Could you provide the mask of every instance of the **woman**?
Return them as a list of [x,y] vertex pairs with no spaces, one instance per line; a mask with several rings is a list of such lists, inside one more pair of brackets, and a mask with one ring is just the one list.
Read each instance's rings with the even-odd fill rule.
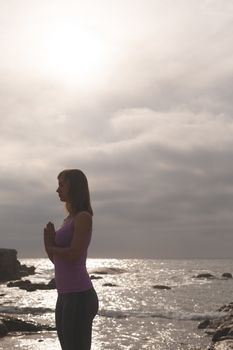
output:
[[44,239],[45,249],[50,259],[54,264],[55,268],[55,278],[58,294],[55,314],[57,331],[62,350],[91,350],[92,322],[98,311],[98,298],[86,269],[87,250],[91,239],[92,229],[92,218],[93,214],[91,206],[87,178],[81,170],[75,169],[62,171],[58,176],[58,187],[57,192],[61,201],[66,203],[66,207],[68,214],[61,228],[55,231],[53,223],[49,222],[44,229]]

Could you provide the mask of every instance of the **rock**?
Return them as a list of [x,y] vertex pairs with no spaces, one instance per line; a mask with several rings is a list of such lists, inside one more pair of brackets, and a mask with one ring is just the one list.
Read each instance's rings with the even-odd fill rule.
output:
[[200,323],[198,327],[200,329],[205,329],[206,334],[212,335],[212,342],[208,348],[208,350],[226,350],[233,349],[233,311],[232,313],[233,307],[233,303],[229,303],[228,305],[224,305],[216,311],[225,312],[222,316],[214,319],[206,320]]
[[233,339],[233,329],[230,327],[225,327],[221,328],[217,330],[216,331],[213,335],[212,340],[213,342],[217,342],[221,340],[222,339],[226,339],[226,337],[232,337]]
[[51,331],[49,330],[53,330],[56,328],[46,325],[39,324],[32,322],[25,321],[12,317],[13,316],[0,315],[0,319],[2,323],[5,327],[8,333],[9,332],[25,332],[23,331],[30,332],[36,332],[44,330]]
[[199,329],[206,329],[210,324],[210,320],[208,319],[204,320],[203,321],[199,323],[198,328]]
[[17,287],[26,291],[31,292],[38,290],[46,290],[55,289],[56,287],[55,283],[55,279],[52,279],[48,284],[42,283],[31,283],[31,281],[29,280],[20,280],[12,282],[7,283],[7,287]]
[[48,283],[47,286],[51,288],[48,289],[56,289],[56,287],[55,278],[51,279]]
[[17,280],[19,281],[9,282],[7,283],[7,287],[18,287],[22,289],[25,289],[23,288],[31,284],[32,283],[28,280]]
[[197,276],[194,276],[194,278],[200,278],[213,279],[216,277],[209,273],[200,273],[202,274],[198,274]]
[[206,329],[206,333],[214,335],[216,331],[222,330],[224,328],[232,328],[233,326],[233,321],[231,313],[217,318],[205,320],[201,322],[198,326],[199,329]]
[[226,304],[219,308],[217,311],[222,312],[226,312],[233,311],[233,302],[230,303],[226,305]]
[[171,287],[163,285],[154,285],[153,288],[156,289],[170,290],[171,288]]
[[9,319],[4,319],[3,322],[7,328],[9,332],[25,331],[30,332],[40,331],[43,329],[42,326],[36,324],[31,322],[26,322],[22,320],[14,318],[11,319],[7,318]]
[[92,275],[90,276],[91,280],[103,279],[103,277],[99,276]]
[[0,337],[5,337],[3,336],[7,335],[8,331],[7,328],[4,323],[0,320]]
[[117,285],[112,283],[106,283],[104,284],[103,285],[103,286],[116,287],[117,287]]
[[227,278],[231,279],[232,278],[232,274],[227,272],[223,273],[222,276],[223,278]]
[[18,279],[20,276],[19,269],[19,265],[17,259],[17,251],[14,249],[2,249],[4,248],[0,249],[0,281],[3,282]]
[[35,267],[33,266],[29,266],[29,267],[24,264],[22,266],[21,264],[19,268],[20,272],[20,277],[24,277],[26,276],[35,274]]
[[35,273],[35,267],[32,266],[28,267],[25,265],[21,265],[21,264],[17,259],[17,251],[14,249],[7,249],[1,248],[0,251],[0,282],[4,282],[14,280],[20,279],[22,277]]

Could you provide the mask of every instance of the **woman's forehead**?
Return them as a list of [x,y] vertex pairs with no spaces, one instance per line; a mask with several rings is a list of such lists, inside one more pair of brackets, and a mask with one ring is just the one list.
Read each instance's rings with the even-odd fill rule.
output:
[[65,175],[64,174],[60,174],[58,177],[58,181],[59,183],[63,183],[65,180]]

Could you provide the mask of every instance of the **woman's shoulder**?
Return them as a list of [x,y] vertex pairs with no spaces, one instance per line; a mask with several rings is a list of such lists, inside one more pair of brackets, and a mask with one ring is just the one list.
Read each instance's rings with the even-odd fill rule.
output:
[[86,219],[92,220],[92,216],[94,216],[88,211],[81,211],[77,213],[76,214],[74,217],[74,219],[75,221],[81,219],[81,218]]
[[92,228],[92,214],[91,214],[87,211],[81,211],[77,213],[74,218],[74,227],[82,227],[91,232]]
[[79,212],[75,215],[86,215],[86,214],[92,217],[94,215],[92,214],[88,211],[86,210],[84,210]]

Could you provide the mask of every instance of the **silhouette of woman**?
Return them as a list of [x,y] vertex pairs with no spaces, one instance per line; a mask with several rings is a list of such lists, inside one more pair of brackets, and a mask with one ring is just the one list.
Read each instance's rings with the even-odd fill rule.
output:
[[71,169],[69,170],[63,170],[58,176],[58,185],[57,192],[61,201],[65,202],[68,215],[64,220],[63,225],[56,231],[52,222],[49,222],[44,229],[44,241],[45,249],[50,260],[54,263],[55,269],[55,278],[58,295],[56,305],[55,315],[57,332],[62,350],[91,350],[92,325],[93,320],[98,311],[98,298],[87,271],[86,266],[87,251],[91,240],[92,232],[92,221],[93,213],[90,201],[88,182],[84,173],[78,169]]

